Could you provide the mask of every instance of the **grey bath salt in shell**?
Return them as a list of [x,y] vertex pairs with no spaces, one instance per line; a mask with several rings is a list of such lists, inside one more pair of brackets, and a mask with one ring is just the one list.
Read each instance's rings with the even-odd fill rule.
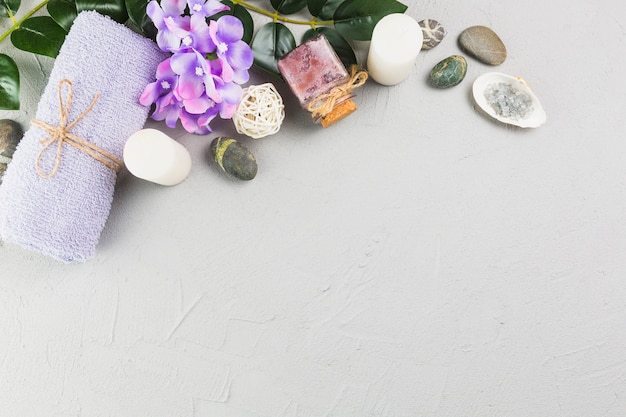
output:
[[491,72],[481,76],[474,81],[472,88],[473,97],[475,102],[484,113],[500,122],[525,128],[534,128],[540,126],[546,122],[546,114],[537,97],[526,82],[519,77],[514,77],[503,73]]
[[525,118],[532,110],[532,99],[526,94],[514,88],[509,84],[501,82],[488,85],[484,92],[485,97],[487,101],[498,115],[510,119],[517,120]]

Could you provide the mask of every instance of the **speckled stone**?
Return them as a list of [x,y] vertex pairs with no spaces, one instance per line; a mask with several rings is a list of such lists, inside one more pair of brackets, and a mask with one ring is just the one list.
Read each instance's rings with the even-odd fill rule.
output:
[[443,39],[447,33],[445,29],[438,21],[431,19],[425,19],[418,22],[423,34],[423,39],[422,50],[428,50],[433,48],[439,44]]
[[11,160],[18,144],[23,135],[23,131],[19,123],[9,119],[2,119],[0,122],[0,178],[3,176],[8,164]]
[[213,158],[223,171],[241,180],[252,180],[256,176],[258,168],[255,158],[251,152],[244,146],[235,140],[222,137],[218,137],[213,140],[210,146],[210,151]]
[[467,70],[467,63],[464,57],[456,55],[452,55],[441,61],[432,68],[430,75],[431,83],[438,88],[448,88],[459,84],[465,77]]
[[487,27],[483,26],[474,26],[464,30],[459,37],[459,45],[467,54],[472,56],[482,62],[489,65],[498,65],[504,62],[507,56],[506,47],[498,35],[494,31]]

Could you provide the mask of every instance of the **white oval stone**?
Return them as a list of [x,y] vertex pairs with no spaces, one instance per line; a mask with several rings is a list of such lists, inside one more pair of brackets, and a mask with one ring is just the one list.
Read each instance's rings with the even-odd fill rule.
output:
[[142,129],[130,136],[125,145],[123,153],[124,162],[128,170],[136,177],[162,185],[171,186],[182,182],[188,175],[191,169],[191,156],[185,147],[157,129]]

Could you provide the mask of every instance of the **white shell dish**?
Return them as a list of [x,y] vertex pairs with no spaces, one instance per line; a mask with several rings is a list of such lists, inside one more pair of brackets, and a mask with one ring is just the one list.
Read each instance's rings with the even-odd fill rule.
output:
[[546,121],[546,114],[541,104],[526,82],[520,78],[497,72],[489,72],[477,78],[473,84],[473,98],[477,105],[486,113],[493,118],[501,122],[525,128],[534,128],[543,125]]

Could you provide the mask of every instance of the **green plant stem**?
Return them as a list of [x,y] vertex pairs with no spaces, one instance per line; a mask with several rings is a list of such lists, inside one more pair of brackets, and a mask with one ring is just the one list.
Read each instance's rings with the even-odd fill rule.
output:
[[13,24],[16,24],[17,22],[10,8],[7,4],[6,1],[3,1],[2,4],[6,11]]
[[14,31],[19,28],[22,23],[42,8],[48,4],[49,0],[44,0],[36,6],[17,22],[13,19],[14,23],[13,26],[0,36],[0,43],[4,40]]
[[258,13],[265,16],[272,18],[274,22],[280,21],[287,23],[312,26],[310,27],[314,28],[320,25],[333,25],[335,21],[317,21],[315,18],[309,21],[305,21],[292,19],[285,17],[281,15],[276,11],[273,13],[258,7],[250,4],[243,0],[232,0],[234,4],[238,4],[247,9]]

